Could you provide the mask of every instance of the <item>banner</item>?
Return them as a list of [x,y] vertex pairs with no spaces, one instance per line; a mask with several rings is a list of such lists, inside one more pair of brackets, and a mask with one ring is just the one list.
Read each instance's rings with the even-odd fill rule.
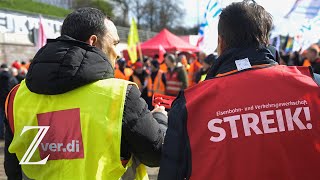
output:
[[306,19],[312,19],[316,17],[319,13],[320,9],[320,1],[318,0],[296,0],[295,4],[293,6],[286,16],[284,17],[286,18],[290,18],[295,19],[299,18]]
[[206,6],[203,17],[201,21],[199,32],[199,38],[198,45],[199,49],[207,54],[210,54],[215,52],[218,44],[218,26],[219,16],[222,10],[221,7],[220,3],[216,0],[209,0],[208,4]]
[[301,25],[301,26],[296,34],[294,38],[293,47],[293,51],[306,50],[311,45],[318,42],[320,38],[320,14],[319,14],[314,18],[312,19],[307,21],[307,23]]
[[39,19],[39,26],[37,42],[37,48],[38,50],[44,46],[45,46],[46,42],[47,42],[47,38],[45,33],[44,31],[43,20],[42,16],[40,14]]
[[162,45],[160,43],[159,48],[159,63],[162,63],[164,60],[164,55],[166,52],[166,51]]
[[137,45],[139,42],[139,38],[138,31],[136,23],[134,19],[132,19],[130,30],[128,37],[128,52],[130,59],[133,64],[137,61],[138,56],[137,55],[137,50],[136,52]]

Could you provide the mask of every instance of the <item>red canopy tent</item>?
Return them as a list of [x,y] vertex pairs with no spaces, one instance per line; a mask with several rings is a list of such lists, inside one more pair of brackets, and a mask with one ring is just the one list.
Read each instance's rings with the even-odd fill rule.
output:
[[[191,52],[191,53],[200,51],[198,49],[198,48],[182,40],[182,39],[168,31],[167,29],[164,29],[152,38],[142,43],[141,42],[141,46],[142,54],[148,56],[152,57],[156,54],[159,54],[160,49],[160,45],[165,49],[167,53],[175,53],[176,51],[185,52]],[[124,50],[123,53],[124,57],[128,60],[129,59],[127,50]],[[136,52],[139,53],[139,51]]]

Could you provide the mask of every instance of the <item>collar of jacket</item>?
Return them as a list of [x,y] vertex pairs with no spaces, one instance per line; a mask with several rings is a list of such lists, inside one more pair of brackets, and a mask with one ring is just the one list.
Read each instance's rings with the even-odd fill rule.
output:
[[237,70],[237,68],[235,62],[237,60],[248,58],[250,63],[252,66],[266,64],[271,64],[269,65],[277,64],[275,55],[271,52],[269,48],[261,47],[257,49],[253,48],[248,48],[244,49],[240,48],[229,49],[219,57],[211,68],[209,69],[208,74],[206,79],[210,79],[215,77],[219,74],[223,74],[232,71]]
[[99,49],[84,42],[78,41],[66,35],[53,39],[49,39],[47,44],[39,50],[33,59],[26,77],[26,84],[30,91],[39,94],[46,94],[48,95],[61,94],[72,90],[92,82],[100,80],[114,77],[114,70],[104,53]]

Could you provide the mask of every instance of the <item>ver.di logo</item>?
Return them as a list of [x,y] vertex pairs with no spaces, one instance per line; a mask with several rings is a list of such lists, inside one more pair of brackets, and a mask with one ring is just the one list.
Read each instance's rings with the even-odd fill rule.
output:
[[[42,165],[48,163],[46,162],[51,160],[72,159],[84,159],[84,150],[83,146],[81,129],[80,116],[80,108],[75,108],[73,109],[61,110],[57,111],[42,113],[37,115],[38,126],[25,126],[22,130],[20,137],[26,132],[30,130],[39,130],[22,158],[19,164],[40,164]],[[39,156],[41,160],[37,162],[29,162],[34,155]],[[39,148],[38,152],[35,151]]]

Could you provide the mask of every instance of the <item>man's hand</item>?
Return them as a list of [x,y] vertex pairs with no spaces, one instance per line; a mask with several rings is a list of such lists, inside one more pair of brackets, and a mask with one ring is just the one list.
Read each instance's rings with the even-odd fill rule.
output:
[[167,111],[166,111],[164,106],[155,105],[155,108],[150,112],[153,113],[158,112],[162,113],[167,116],[168,112],[167,114]]

